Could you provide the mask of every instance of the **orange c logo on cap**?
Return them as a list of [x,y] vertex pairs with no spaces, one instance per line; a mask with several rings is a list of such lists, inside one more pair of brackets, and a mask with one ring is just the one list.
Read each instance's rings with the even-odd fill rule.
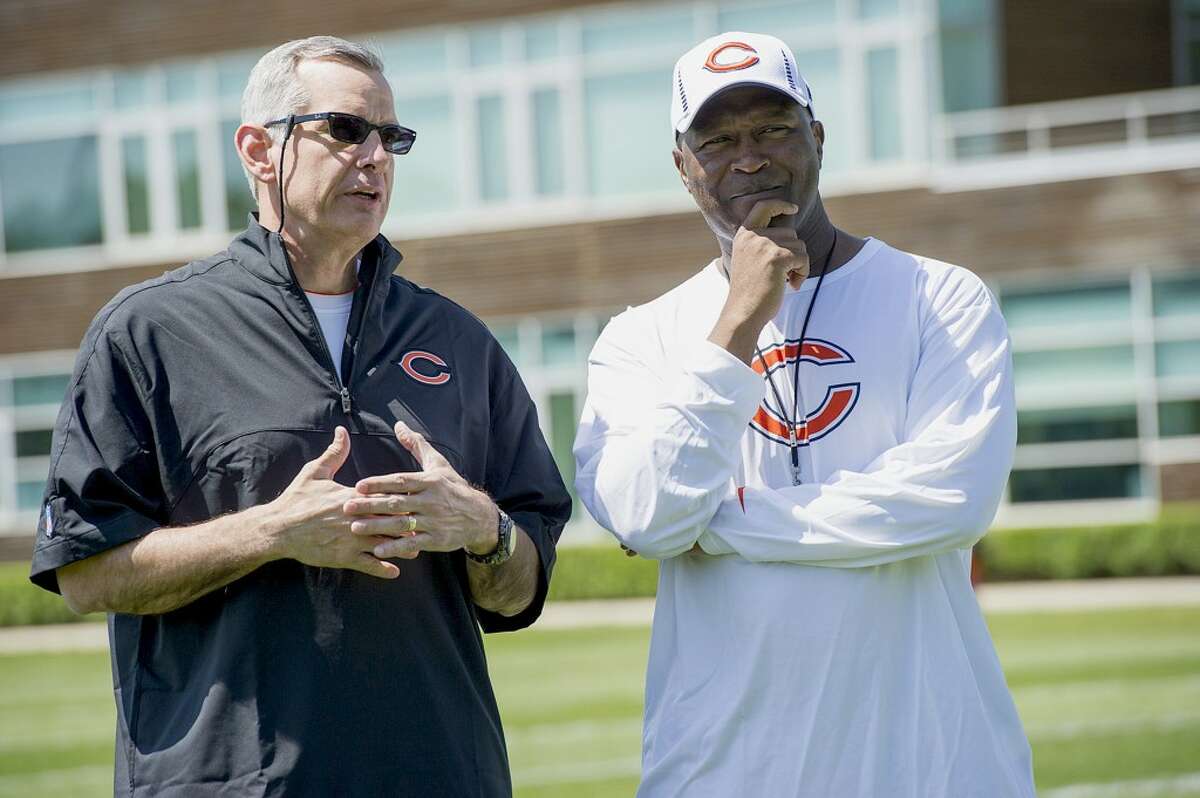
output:
[[[715,49],[709,54],[703,67],[711,72],[720,73],[744,69],[759,63],[759,59],[754,48],[742,42],[726,42]],[[719,63],[717,59],[720,54],[729,49],[740,50],[748,54],[742,60],[727,64]]]

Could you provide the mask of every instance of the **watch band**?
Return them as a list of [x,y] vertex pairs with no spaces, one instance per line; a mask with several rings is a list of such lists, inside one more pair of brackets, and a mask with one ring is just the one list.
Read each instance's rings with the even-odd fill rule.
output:
[[515,547],[514,522],[503,510],[497,508],[498,518],[498,539],[496,548],[491,552],[485,555],[477,555],[469,551],[465,552],[468,559],[484,565],[497,566],[507,561],[511,556]]

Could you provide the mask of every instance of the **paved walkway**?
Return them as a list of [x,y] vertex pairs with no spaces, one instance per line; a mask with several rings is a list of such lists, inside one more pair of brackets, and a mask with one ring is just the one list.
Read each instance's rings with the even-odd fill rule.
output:
[[[980,605],[989,614],[1022,612],[1133,608],[1159,606],[1200,606],[1200,577],[1165,577],[1161,578],[1121,579],[985,584],[978,589]],[[654,604],[653,599],[623,599],[600,601],[555,602],[547,605],[535,628],[541,630],[613,626],[646,626],[651,622]],[[0,628],[0,653],[84,651],[102,649],[107,645],[106,626],[99,622],[59,625]]]

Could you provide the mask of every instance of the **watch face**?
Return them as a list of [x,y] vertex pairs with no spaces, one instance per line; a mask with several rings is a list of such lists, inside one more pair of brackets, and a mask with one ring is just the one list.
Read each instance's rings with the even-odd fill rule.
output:
[[501,535],[501,547],[505,552],[505,557],[510,557],[515,548],[515,543],[514,524],[511,518],[501,511],[500,533]]
[[507,561],[511,556],[515,548],[514,524],[511,518],[501,510],[498,513],[498,539],[496,549],[490,554],[481,556],[467,552],[468,558],[479,563],[489,565],[498,565]]

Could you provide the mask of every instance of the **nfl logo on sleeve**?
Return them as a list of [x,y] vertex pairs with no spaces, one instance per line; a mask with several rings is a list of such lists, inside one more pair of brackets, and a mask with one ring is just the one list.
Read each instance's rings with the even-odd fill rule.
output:
[[54,522],[52,510],[48,501],[43,505],[42,524],[46,538],[49,539],[54,536]]

